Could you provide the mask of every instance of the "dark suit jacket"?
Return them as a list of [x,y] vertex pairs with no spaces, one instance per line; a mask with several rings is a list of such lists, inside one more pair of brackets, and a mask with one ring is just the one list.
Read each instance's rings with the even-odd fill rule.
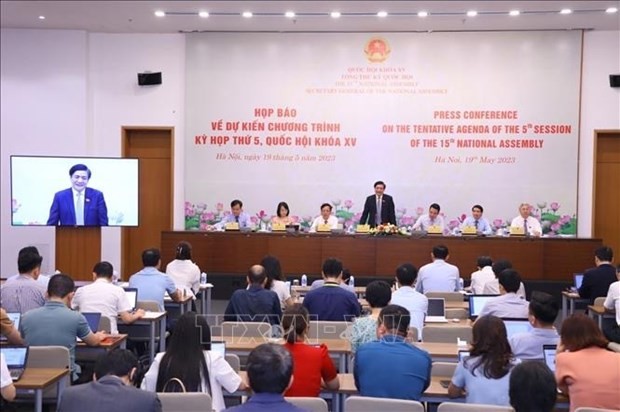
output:
[[279,325],[282,314],[280,301],[276,293],[259,286],[252,285],[249,289],[241,289],[237,290],[232,294],[225,312],[225,321],[242,322],[268,322],[273,325]]
[[617,281],[616,274],[616,270],[614,266],[610,264],[602,264],[597,267],[587,270],[584,274],[583,281],[579,291],[580,298],[589,299],[592,305],[597,297],[606,297],[611,283]]
[[132,411],[149,412],[161,412],[162,408],[160,402],[155,393],[141,390],[131,386],[124,385],[120,378],[113,376],[106,376],[96,381],[74,386],[65,389],[62,394],[58,408],[58,412],[82,412],[84,411],[93,412]]
[[376,214],[376,195],[368,196],[365,202],[364,208],[360,222],[360,224],[369,224],[372,228],[382,223],[389,223],[396,224],[395,208],[393,200],[390,195],[383,194],[382,197],[381,218],[382,222],[375,222]]
[[[47,225],[55,225],[72,226],[76,225],[75,209],[72,188],[56,192],[51,207]],[[84,226],[108,226],[108,216],[106,203],[102,192],[87,187],[84,202]]]

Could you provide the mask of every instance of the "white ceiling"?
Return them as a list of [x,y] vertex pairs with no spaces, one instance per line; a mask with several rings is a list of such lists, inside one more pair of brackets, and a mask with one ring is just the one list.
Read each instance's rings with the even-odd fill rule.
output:
[[[1,28],[70,29],[111,33],[170,33],[200,31],[340,32],[439,31],[518,30],[580,29],[609,30],[620,30],[620,13],[609,14],[603,11],[609,7],[620,8],[620,1],[358,1],[9,1],[1,0],[0,18]],[[177,13],[160,18],[154,15],[155,10]],[[569,7],[575,11],[568,15],[559,15],[558,10]],[[520,10],[522,14],[516,17],[507,16],[507,12],[514,9]],[[328,15],[332,11],[339,11],[344,15],[336,20]],[[380,10],[388,11],[389,17],[380,18],[375,15]],[[472,18],[465,15],[468,10],[477,10],[479,15]],[[197,17],[198,11],[208,11],[211,15],[207,18]],[[293,19],[282,16],[288,10],[298,14]],[[420,18],[415,14],[422,10],[429,12],[429,17]],[[240,17],[245,10],[255,14],[251,19]],[[45,16],[44,20],[39,19],[40,15]]]

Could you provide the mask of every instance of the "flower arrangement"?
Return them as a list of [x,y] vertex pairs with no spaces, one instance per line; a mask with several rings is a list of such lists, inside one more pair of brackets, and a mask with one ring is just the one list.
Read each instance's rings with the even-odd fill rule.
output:
[[186,201],[185,204],[185,230],[207,230],[207,228],[219,222],[223,217],[222,210],[223,212],[223,204],[219,203],[216,206],[216,212],[207,211],[207,205],[203,203],[194,204]]
[[394,235],[399,233],[399,229],[398,226],[388,223],[386,224],[382,224],[370,229],[369,234],[372,236],[387,236]]
[[332,201],[335,207],[335,215],[338,219],[340,224],[341,222],[346,227],[350,227],[354,225],[355,213],[350,210],[354,204],[352,200],[345,200],[342,207],[340,206],[341,202],[340,200],[336,200]]
[[571,216],[566,214],[562,215],[558,212],[560,205],[558,202],[550,202],[547,208],[547,202],[539,202],[537,204],[538,208],[532,208],[532,215],[540,219],[543,233],[551,236],[560,235],[576,235],[577,231],[577,220],[575,215]]

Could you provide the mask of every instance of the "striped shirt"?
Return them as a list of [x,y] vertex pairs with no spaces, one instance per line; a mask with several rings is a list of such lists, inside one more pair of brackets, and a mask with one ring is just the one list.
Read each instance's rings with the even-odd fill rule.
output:
[[28,275],[23,274],[10,281],[7,281],[1,288],[0,304],[8,313],[17,312],[24,314],[30,310],[38,308],[44,305],[46,301],[46,288],[41,284]]

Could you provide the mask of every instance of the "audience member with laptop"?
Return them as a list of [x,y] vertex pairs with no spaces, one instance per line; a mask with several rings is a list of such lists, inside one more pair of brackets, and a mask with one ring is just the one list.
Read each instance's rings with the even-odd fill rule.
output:
[[16,345],[23,345],[24,343],[19,331],[19,322],[21,318],[21,314],[17,312],[8,314],[3,308],[0,308],[0,331],[1,339],[8,341],[9,344]]
[[397,289],[392,293],[391,304],[402,306],[408,310],[410,315],[410,328],[416,328],[418,332],[418,339],[423,340],[422,332],[424,324],[424,320],[428,311],[428,298],[420,292],[416,291],[414,287],[418,274],[417,268],[412,263],[406,263],[399,266],[396,270],[396,275]]
[[553,296],[543,292],[533,290],[528,310],[528,320],[532,327],[531,331],[523,333],[519,333],[509,337],[509,340],[514,356],[519,359],[542,359],[543,355],[542,351],[543,345],[556,345],[559,340],[559,336],[554,326],[554,323],[559,311],[559,306],[556,300]]
[[581,286],[578,291],[581,298],[590,300],[590,305],[594,305],[594,300],[599,297],[605,297],[611,284],[617,281],[616,270],[612,264],[613,258],[613,251],[611,247],[603,246],[595,250],[594,256],[594,260],[596,267],[588,270],[584,272]]
[[1,286],[0,301],[0,306],[8,312],[23,314],[30,310],[42,307],[45,303],[46,299],[46,289],[44,285],[37,281],[41,273],[41,266],[43,258],[39,253],[36,247],[29,246],[20,250],[18,256],[18,268],[19,274],[17,277],[6,282]]
[[129,287],[138,289],[141,301],[153,301],[157,302],[161,311],[164,311],[164,297],[167,292],[171,299],[176,302],[182,301],[182,297],[173,280],[165,274],[159,271],[161,264],[161,257],[159,249],[151,248],[143,251],[142,256],[142,260],[144,268],[130,277],[129,282]]
[[[499,260],[492,263],[492,268],[495,278],[485,283],[482,294],[487,295],[497,295],[500,293],[499,288],[499,282],[498,277],[501,272],[506,269],[512,269],[513,267],[511,262],[507,260]],[[516,294],[526,300],[526,295],[525,288],[522,281]]]
[[419,271],[418,279],[416,283],[416,291],[421,293],[436,292],[454,292],[460,290],[459,279],[459,269],[454,265],[447,263],[449,256],[449,251],[447,247],[443,245],[434,246],[431,253],[432,262],[421,267]]
[[481,317],[487,315],[492,315],[501,318],[528,318],[529,310],[529,303],[523,298],[516,295],[521,283],[521,279],[517,271],[510,269],[506,269],[499,274],[498,279],[500,287],[500,295],[487,301],[479,315]]

